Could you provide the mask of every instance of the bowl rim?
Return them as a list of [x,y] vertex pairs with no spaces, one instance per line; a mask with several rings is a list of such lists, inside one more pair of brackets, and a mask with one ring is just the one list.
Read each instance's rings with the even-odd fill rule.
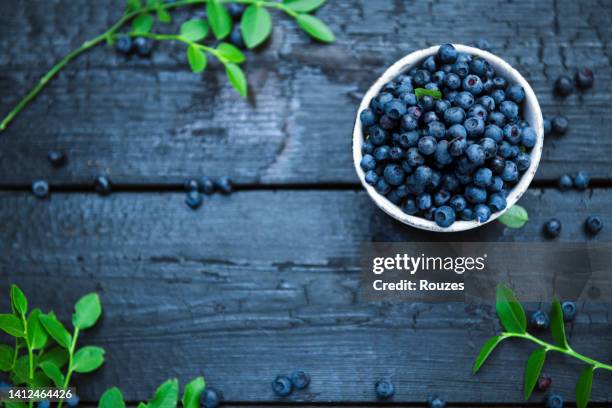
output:
[[525,172],[520,180],[508,194],[506,209],[492,214],[487,222],[473,221],[455,221],[450,227],[442,228],[433,221],[404,213],[398,205],[394,204],[376,191],[374,187],[365,182],[365,172],[361,169],[360,162],[362,157],[361,148],[364,138],[360,121],[360,113],[368,107],[372,98],[376,96],[385,84],[431,55],[435,55],[441,45],[437,45],[411,52],[390,66],[374,83],[364,95],[357,111],[353,134],[353,155],[354,165],[361,183],[377,206],[390,216],[403,223],[424,230],[439,232],[456,232],[468,230],[479,227],[493,221],[502,215],[518,201],[528,188],[535,175],[541,159],[544,140],[543,119],[541,109],[535,93],[527,81],[519,72],[503,59],[485,50],[461,44],[452,44],[458,52],[479,56],[487,60],[496,70],[500,74],[511,83],[522,86],[526,95],[523,106],[529,106],[529,116],[533,117],[531,125],[536,131],[537,136],[535,145],[530,154],[531,160],[530,166]]

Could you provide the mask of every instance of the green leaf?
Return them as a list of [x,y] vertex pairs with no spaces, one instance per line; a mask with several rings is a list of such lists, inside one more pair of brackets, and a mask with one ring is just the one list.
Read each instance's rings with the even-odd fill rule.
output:
[[75,305],[75,312],[72,317],[73,325],[81,330],[87,329],[95,325],[102,312],[100,300],[97,293],[90,293],[79,299]]
[[313,38],[322,42],[330,43],[335,41],[335,37],[333,33],[328,26],[319,19],[311,15],[307,14],[298,14],[296,20],[299,26],[307,33]]
[[172,17],[171,16],[166,9],[160,7],[156,9],[157,15],[159,21],[166,24],[171,22],[172,21]]
[[24,402],[12,401],[14,402],[6,401],[5,403],[5,407],[8,408],[25,408],[27,407],[25,403]]
[[132,23],[132,31],[135,33],[148,33],[151,29],[153,25],[154,21],[153,17],[150,15],[145,13],[137,16]]
[[180,30],[180,35],[184,38],[189,41],[195,42],[199,41],[203,39],[207,36],[209,29],[208,23],[202,19],[193,19],[185,22],[181,25]]
[[525,400],[529,399],[540,376],[541,370],[544,364],[546,353],[546,349],[542,348],[539,348],[532,353],[528,359],[525,369],[524,380],[524,396]]
[[0,329],[4,331],[10,335],[14,337],[23,337],[24,333],[24,329],[22,321],[19,318],[12,314],[0,314]]
[[45,330],[40,322],[39,317],[42,313],[40,309],[36,309],[32,310],[27,320],[27,326],[28,338],[30,345],[33,350],[42,349],[47,342],[48,336]]
[[147,405],[148,408],[175,408],[177,404],[179,388],[177,379],[172,379],[167,381],[158,387],[153,398]]
[[569,347],[565,333],[564,324],[563,313],[561,305],[558,299],[554,299],[552,304],[551,315],[551,330],[555,343],[560,347],[567,349],[569,349]]
[[303,13],[307,13],[316,10],[324,4],[326,0],[284,0],[282,3],[292,10],[298,12]]
[[415,96],[418,98],[416,99],[420,99],[424,96],[429,96],[435,99],[441,99],[442,95],[440,91],[438,90],[432,90],[424,88],[417,88],[414,90]]
[[239,66],[233,63],[227,63],[226,66],[226,74],[229,80],[232,85],[238,92],[242,97],[246,97],[248,93],[246,78],[243,72]]
[[576,398],[577,408],[586,408],[588,404],[590,397],[592,387],[594,368],[593,366],[588,366],[581,372],[580,376],[576,385]]
[[103,348],[98,347],[94,346],[85,346],[76,351],[73,360],[73,368],[75,372],[82,373],[88,373],[93,371],[99,368],[104,362],[104,356],[105,352]]
[[207,58],[204,52],[201,51],[196,45],[190,44],[187,49],[187,57],[191,70],[195,73],[200,73],[206,68],[207,62]]
[[254,4],[246,9],[241,19],[240,27],[244,41],[248,48],[253,48],[264,42],[270,34],[272,30],[271,16],[265,7],[261,7]]
[[515,333],[525,333],[526,329],[526,318],[524,310],[511,289],[502,284],[497,285],[496,298],[496,310],[503,326],[508,332]]
[[68,361],[68,355],[67,350],[59,347],[54,347],[48,351],[43,354],[39,359],[39,364],[45,362],[49,362],[55,365],[61,369]]
[[520,228],[524,226],[528,220],[528,214],[526,210],[521,206],[516,204],[510,208],[499,217],[497,220],[509,228]]
[[209,0],[207,3],[207,13],[210,24],[213,32],[216,38],[221,39],[225,38],[231,31],[232,21],[230,16],[224,6],[217,0]]
[[28,307],[28,303],[26,298],[24,294],[18,286],[13,284],[11,287],[10,293],[12,304],[14,308],[19,315],[26,315]]
[[196,377],[189,383],[185,385],[184,390],[183,396],[182,400],[183,408],[200,408],[200,398],[205,388],[205,382],[203,377]]
[[130,12],[137,10],[142,7],[140,0],[127,0],[126,5],[127,11]]
[[59,322],[55,316],[51,314],[40,314],[39,319],[45,329],[50,336],[62,347],[68,349],[72,341],[72,336],[65,328],[61,322]]
[[39,364],[40,367],[46,376],[52,380],[56,387],[60,388],[63,387],[64,381],[64,376],[60,370],[59,367],[51,362],[47,361]]
[[142,402],[139,402],[138,406],[136,407],[139,408],[149,408],[147,404]]
[[236,63],[240,63],[244,62],[245,58],[244,54],[240,50],[234,46],[228,43],[223,42],[217,46],[217,51],[220,53],[222,57],[229,61]]
[[98,408],[125,408],[126,406],[123,397],[122,393],[118,387],[112,387],[104,392],[100,398]]
[[491,353],[494,349],[503,339],[501,336],[494,336],[488,340],[482,347],[476,360],[473,366],[472,373],[476,374]]
[[28,384],[30,388],[36,388],[49,387],[52,385],[51,382],[45,373],[40,370],[35,370],[33,378],[28,381]]
[[18,358],[16,362],[13,370],[14,378],[15,385],[18,385],[27,383],[29,378],[29,360],[27,355],[25,355],[19,358]]
[[0,371],[6,372],[11,371],[12,367],[14,348],[4,344],[0,344]]

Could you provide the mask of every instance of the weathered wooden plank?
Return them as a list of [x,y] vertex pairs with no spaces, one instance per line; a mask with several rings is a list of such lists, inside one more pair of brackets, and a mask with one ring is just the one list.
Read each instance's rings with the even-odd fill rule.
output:
[[[102,323],[83,337],[84,343],[100,344],[108,350],[106,366],[97,373],[77,377],[80,392],[86,400],[94,400],[108,386],[120,385],[130,400],[145,399],[162,380],[175,375],[184,380],[205,373],[209,383],[222,389],[231,401],[275,401],[268,384],[276,374],[300,368],[312,373],[312,384],[307,392],[294,394],[288,401],[339,401],[368,402],[374,400],[373,383],[379,378],[390,377],[397,386],[396,402],[422,402],[431,393],[440,393],[453,402],[520,403],[522,369],[530,347],[516,343],[504,345],[476,378],[470,375],[470,367],[480,345],[499,328],[491,305],[366,303],[358,299],[360,243],[364,241],[459,240],[540,241],[540,224],[554,214],[564,222],[563,240],[582,241],[581,223],[586,214],[599,213],[609,222],[610,190],[594,190],[591,194],[571,192],[563,197],[574,206],[557,206],[562,194],[556,191],[530,191],[522,203],[530,212],[531,222],[522,230],[507,230],[495,223],[475,232],[449,235],[426,234],[399,224],[380,212],[362,191],[286,191],[282,193],[258,191],[211,197],[200,211],[192,212],[184,206],[182,193],[124,193],[103,198],[93,194],[54,194],[49,201],[40,201],[25,193],[0,193],[0,286],[4,292],[12,281],[22,286],[35,305],[54,309],[64,320],[69,317],[72,302],[87,291],[99,291],[105,308]],[[570,326],[571,342],[577,350],[605,360],[612,336],[610,305],[583,304],[576,322]],[[545,370],[554,376],[555,389],[570,399],[579,366],[567,358],[552,357]],[[610,403],[611,377],[597,376],[593,400]],[[597,239],[609,242],[612,230],[607,227]],[[6,310],[8,297],[0,296],[0,305]]]
[[[387,0],[354,0],[328,3],[319,14],[337,32],[337,44],[324,46],[312,43],[293,23],[275,14],[277,22],[272,41],[262,52],[249,53],[246,69],[250,78],[252,100],[243,102],[227,85],[222,69],[214,64],[202,77],[187,73],[183,48],[177,45],[161,44],[151,60],[124,59],[102,46],[75,62],[51,84],[0,139],[0,185],[29,184],[34,178],[45,177],[56,183],[90,183],[95,173],[108,172],[116,183],[137,184],[176,183],[191,175],[230,175],[240,183],[353,183],[357,180],[351,163],[350,138],[357,103],[371,82],[392,62],[414,49],[445,41],[473,43],[480,37],[488,38],[497,53],[518,66],[532,83],[546,114],[564,113],[570,119],[571,129],[565,137],[548,139],[538,180],[551,180],[568,171],[588,169],[595,178],[612,179],[608,157],[612,156],[612,141],[604,136],[612,131],[612,119],[608,113],[612,79],[609,39],[612,31],[606,20],[612,3],[593,1],[490,2],[472,1],[457,8],[447,1],[409,3]],[[122,0],[101,8],[96,2],[58,0],[45,2],[1,2],[0,7],[0,103],[5,113],[57,58],[113,22],[121,10]],[[552,96],[551,88],[556,75],[586,64],[596,70],[596,89],[561,100]],[[51,170],[45,158],[48,149],[59,148],[69,151],[70,163],[65,169]]]

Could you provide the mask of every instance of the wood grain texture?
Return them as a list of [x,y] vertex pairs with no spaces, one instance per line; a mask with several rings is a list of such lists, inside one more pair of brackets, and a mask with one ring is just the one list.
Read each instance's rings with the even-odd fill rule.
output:
[[[222,388],[228,400],[239,402],[276,401],[268,384],[277,374],[303,368],[313,376],[309,390],[296,393],[286,401],[365,403],[374,401],[373,383],[380,378],[391,378],[397,387],[396,402],[422,403],[429,394],[439,393],[452,402],[521,403],[522,369],[531,347],[517,342],[503,345],[476,377],[469,370],[481,344],[499,328],[492,305],[470,304],[368,303],[358,299],[360,243],[365,241],[460,240],[539,241],[541,224],[554,214],[564,222],[563,241],[586,240],[581,231],[584,217],[592,213],[605,215],[604,222],[609,223],[609,204],[612,194],[608,189],[563,195],[577,204],[572,207],[556,207],[563,194],[553,190],[531,190],[521,202],[529,210],[531,220],[523,230],[508,230],[497,224],[485,226],[480,230],[448,236],[428,234],[400,225],[377,210],[363,191],[253,191],[209,198],[202,209],[193,213],[184,206],[182,193],[122,193],[103,198],[93,194],[53,194],[49,201],[41,201],[22,193],[0,192],[0,287],[4,291],[12,281],[20,285],[36,305],[53,309],[65,321],[71,313],[71,303],[87,291],[99,291],[105,311],[100,325],[85,334],[82,342],[101,345],[108,350],[106,366],[96,374],[76,376],[80,394],[91,402],[108,386],[120,385],[130,401],[147,398],[162,380],[176,375],[183,381],[203,373],[210,385]],[[576,322],[568,327],[573,347],[589,356],[610,361],[609,345],[612,340],[611,306],[595,303],[581,306]],[[554,376],[554,388],[571,400],[580,366],[571,360],[552,355],[545,369]],[[612,377],[597,374],[592,399],[611,403]],[[596,240],[610,241],[612,229],[606,228]],[[7,296],[0,296],[0,307],[7,310]]]
[[[357,104],[368,86],[387,66],[410,51],[433,44],[450,41],[471,44],[484,37],[493,44],[493,51],[519,68],[534,87],[546,115],[565,114],[570,120],[570,130],[565,137],[547,140],[538,180],[555,180],[560,174],[586,168],[598,180],[612,177],[609,158],[612,154],[612,119],[609,113],[612,77],[610,44],[612,29],[607,20],[612,12],[612,2],[592,0],[578,2],[551,0],[535,2],[477,1],[458,4],[448,1],[351,0],[330,2],[317,14],[331,26],[339,40],[333,45],[314,44],[291,21],[274,12],[275,27],[273,37],[262,51],[248,52],[247,71],[253,98],[243,102],[228,85],[220,65],[213,63],[202,77],[188,72],[182,46],[161,43],[150,60],[124,59],[102,45],[71,64],[0,138],[0,185],[29,184],[34,178],[46,178],[57,184],[90,184],[94,175],[107,172],[117,184],[153,184],[181,182],[190,175],[229,175],[242,184],[356,183],[350,152],[351,130]],[[5,113],[56,60],[118,19],[124,1],[116,0],[108,6],[84,0],[24,1],[0,2],[0,106]],[[584,65],[592,67],[596,74],[595,89],[563,99],[553,98],[551,90],[556,76]],[[69,151],[70,165],[52,171],[45,159],[48,149],[59,148]],[[187,11],[178,13],[177,22],[186,17]]]

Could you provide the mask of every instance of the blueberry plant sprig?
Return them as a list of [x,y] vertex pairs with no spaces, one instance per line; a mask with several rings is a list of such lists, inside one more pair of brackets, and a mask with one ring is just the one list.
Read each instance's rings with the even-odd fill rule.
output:
[[516,203],[515,205],[510,208],[503,214],[498,218],[498,221],[507,227],[515,229],[518,228],[522,228],[526,224],[529,219],[526,209]]
[[[65,66],[80,55],[94,47],[105,42],[112,46],[123,27],[132,22],[132,29],[127,35],[162,41],[168,40],[184,42],[187,46],[187,58],[192,71],[198,73],[206,68],[206,53],[215,56],[224,64],[229,81],[242,97],[247,97],[247,83],[244,73],[238,64],[244,62],[244,55],[234,47],[224,42],[215,48],[198,43],[207,36],[209,24],[217,40],[222,40],[230,34],[233,22],[224,4],[235,3],[247,6],[240,20],[240,30],[247,48],[255,48],[264,42],[272,33],[272,18],[267,9],[271,8],[279,10],[292,17],[307,34],[320,42],[329,43],[335,41],[335,35],[324,22],[310,14],[324,4],[327,0],[284,0],[280,2],[259,0],[181,0],[177,1],[149,0],[144,4],[139,0],[127,0],[125,11],[121,18],[100,35],[86,41],[55,64],[0,122],[0,132],[4,131],[12,120],[24,109]],[[173,20],[169,11],[175,7],[206,5],[208,23],[204,20],[192,20],[181,27],[181,33],[175,36],[150,33],[155,21],[154,14],[161,23],[169,23]]]
[[576,386],[576,400],[578,408],[586,408],[590,397],[594,371],[599,370],[612,371],[612,365],[602,363],[578,353],[572,349],[565,334],[563,312],[560,302],[556,299],[552,302],[551,323],[551,330],[554,343],[544,341],[528,333],[526,329],[527,325],[525,313],[521,305],[510,288],[500,284],[497,288],[496,295],[496,311],[503,327],[506,331],[489,339],[483,346],[473,366],[473,371],[475,375],[498,344],[506,339],[515,338],[529,340],[539,346],[528,358],[525,369],[523,391],[525,400],[529,399],[537,383],[548,352],[558,352],[575,358],[586,364],[578,379]]
[[[169,379],[158,387],[152,399],[148,402],[140,402],[137,408],[175,408],[179,400],[179,383],[177,379]],[[206,387],[204,378],[200,376],[193,379],[192,381],[185,385],[181,402],[183,408],[200,408],[200,399]],[[98,408],[125,408],[126,406],[122,393],[117,387],[113,387],[104,392],[99,401]]]
[[[16,339],[14,347],[4,344],[0,344],[0,370],[9,373],[11,383],[16,386],[25,385],[31,388],[47,387],[51,385],[63,389],[68,389],[72,373],[88,373],[100,367],[104,361],[104,351],[101,347],[87,346],[76,349],[77,340],[79,332],[94,326],[101,314],[101,307],[98,295],[94,292],[86,295],[77,301],[72,319],[74,330],[71,335],[53,312],[43,313],[38,307],[28,312],[28,300],[19,287],[12,284],[10,291],[12,313],[0,314],[0,329]],[[65,376],[61,371],[67,365]],[[29,401],[29,407],[33,407],[33,401]],[[58,407],[62,406],[63,401],[59,401]],[[21,350],[27,351],[22,355]]]

